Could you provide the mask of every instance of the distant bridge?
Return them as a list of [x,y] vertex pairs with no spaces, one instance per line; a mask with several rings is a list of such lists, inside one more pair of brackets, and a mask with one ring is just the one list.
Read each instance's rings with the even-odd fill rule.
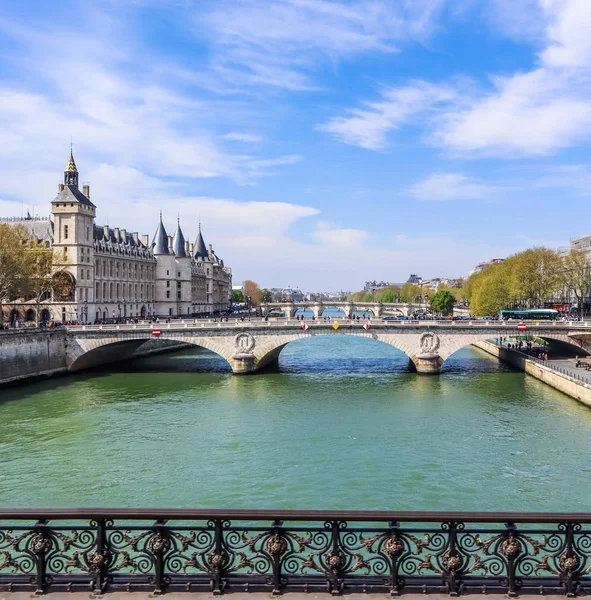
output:
[[[208,349],[224,358],[230,365],[235,374],[254,373],[277,362],[281,350],[292,341],[319,336],[357,336],[381,341],[406,353],[419,373],[436,374],[445,360],[459,349],[483,340],[519,334],[516,323],[472,321],[384,321],[380,319],[356,322],[341,320],[303,322],[290,319],[281,319],[274,321],[196,322],[174,322],[167,324],[108,325],[68,327],[66,349],[68,368],[73,371],[130,358],[141,345],[157,335],[158,339],[191,344]],[[562,341],[591,352],[591,323],[573,323],[529,323],[527,333],[546,339]]]
[[368,302],[370,303],[346,301],[347,302],[327,301],[297,302],[283,302],[263,303],[261,306],[263,316],[273,312],[283,312],[288,317],[295,317],[298,310],[308,309],[313,313],[316,318],[320,318],[327,309],[338,309],[342,311],[345,317],[350,318],[355,312],[371,313],[378,318],[384,314],[394,314],[408,316],[414,312],[426,312],[430,310],[430,305],[426,302],[404,303],[400,302],[394,303]]

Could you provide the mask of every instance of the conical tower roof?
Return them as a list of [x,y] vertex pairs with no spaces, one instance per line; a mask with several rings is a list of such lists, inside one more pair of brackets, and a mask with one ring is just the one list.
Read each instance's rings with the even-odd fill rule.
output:
[[195,242],[194,249],[194,258],[208,258],[208,252],[201,231],[201,225],[199,222],[199,232]]
[[72,148],[71,147],[71,151],[69,159],[65,172],[73,172],[77,173],[78,171],[74,160]]
[[160,221],[152,242],[153,253],[156,255],[164,255],[169,254],[168,243],[168,237],[162,221],[162,213],[160,213]]
[[177,258],[186,258],[187,256],[185,248],[185,240],[182,231],[180,227],[180,220],[177,220],[177,228],[173,240],[173,249],[174,253]]

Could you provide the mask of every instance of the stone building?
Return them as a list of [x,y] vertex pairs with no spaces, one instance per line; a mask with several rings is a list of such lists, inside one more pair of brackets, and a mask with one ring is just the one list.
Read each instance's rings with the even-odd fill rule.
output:
[[[90,198],[90,186],[85,185],[79,190],[79,174],[71,152],[58,193],[51,204],[51,217],[41,219],[28,216],[24,219],[8,218],[0,222],[25,225],[32,237],[46,242],[54,251],[54,268],[68,273],[68,285],[62,285],[41,302],[39,320],[91,322],[112,319],[194,316],[224,312],[230,307],[231,271],[204,241],[200,226],[195,245],[186,241],[178,221],[175,236],[168,236],[161,217],[151,244],[148,237],[119,227],[100,226],[95,223],[96,209]],[[10,313],[5,320],[35,321],[37,303],[24,300],[5,304]]]

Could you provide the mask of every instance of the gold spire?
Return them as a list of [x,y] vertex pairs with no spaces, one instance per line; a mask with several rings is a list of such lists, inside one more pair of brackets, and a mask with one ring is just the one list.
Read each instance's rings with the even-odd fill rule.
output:
[[78,172],[77,169],[74,159],[72,149],[71,147],[71,151],[69,159],[65,172]]

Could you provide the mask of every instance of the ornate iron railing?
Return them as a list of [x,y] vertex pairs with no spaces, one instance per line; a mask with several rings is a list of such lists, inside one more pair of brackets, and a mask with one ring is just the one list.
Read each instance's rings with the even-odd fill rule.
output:
[[570,596],[591,592],[591,514],[302,511],[113,509],[38,509],[22,510],[0,509],[0,591],[91,591],[98,594],[115,590],[163,592],[172,591],[197,591],[218,593],[242,591],[281,593],[290,591],[342,593],[369,592],[397,595],[405,592],[472,593],[505,593],[511,596],[527,593],[560,593]]

